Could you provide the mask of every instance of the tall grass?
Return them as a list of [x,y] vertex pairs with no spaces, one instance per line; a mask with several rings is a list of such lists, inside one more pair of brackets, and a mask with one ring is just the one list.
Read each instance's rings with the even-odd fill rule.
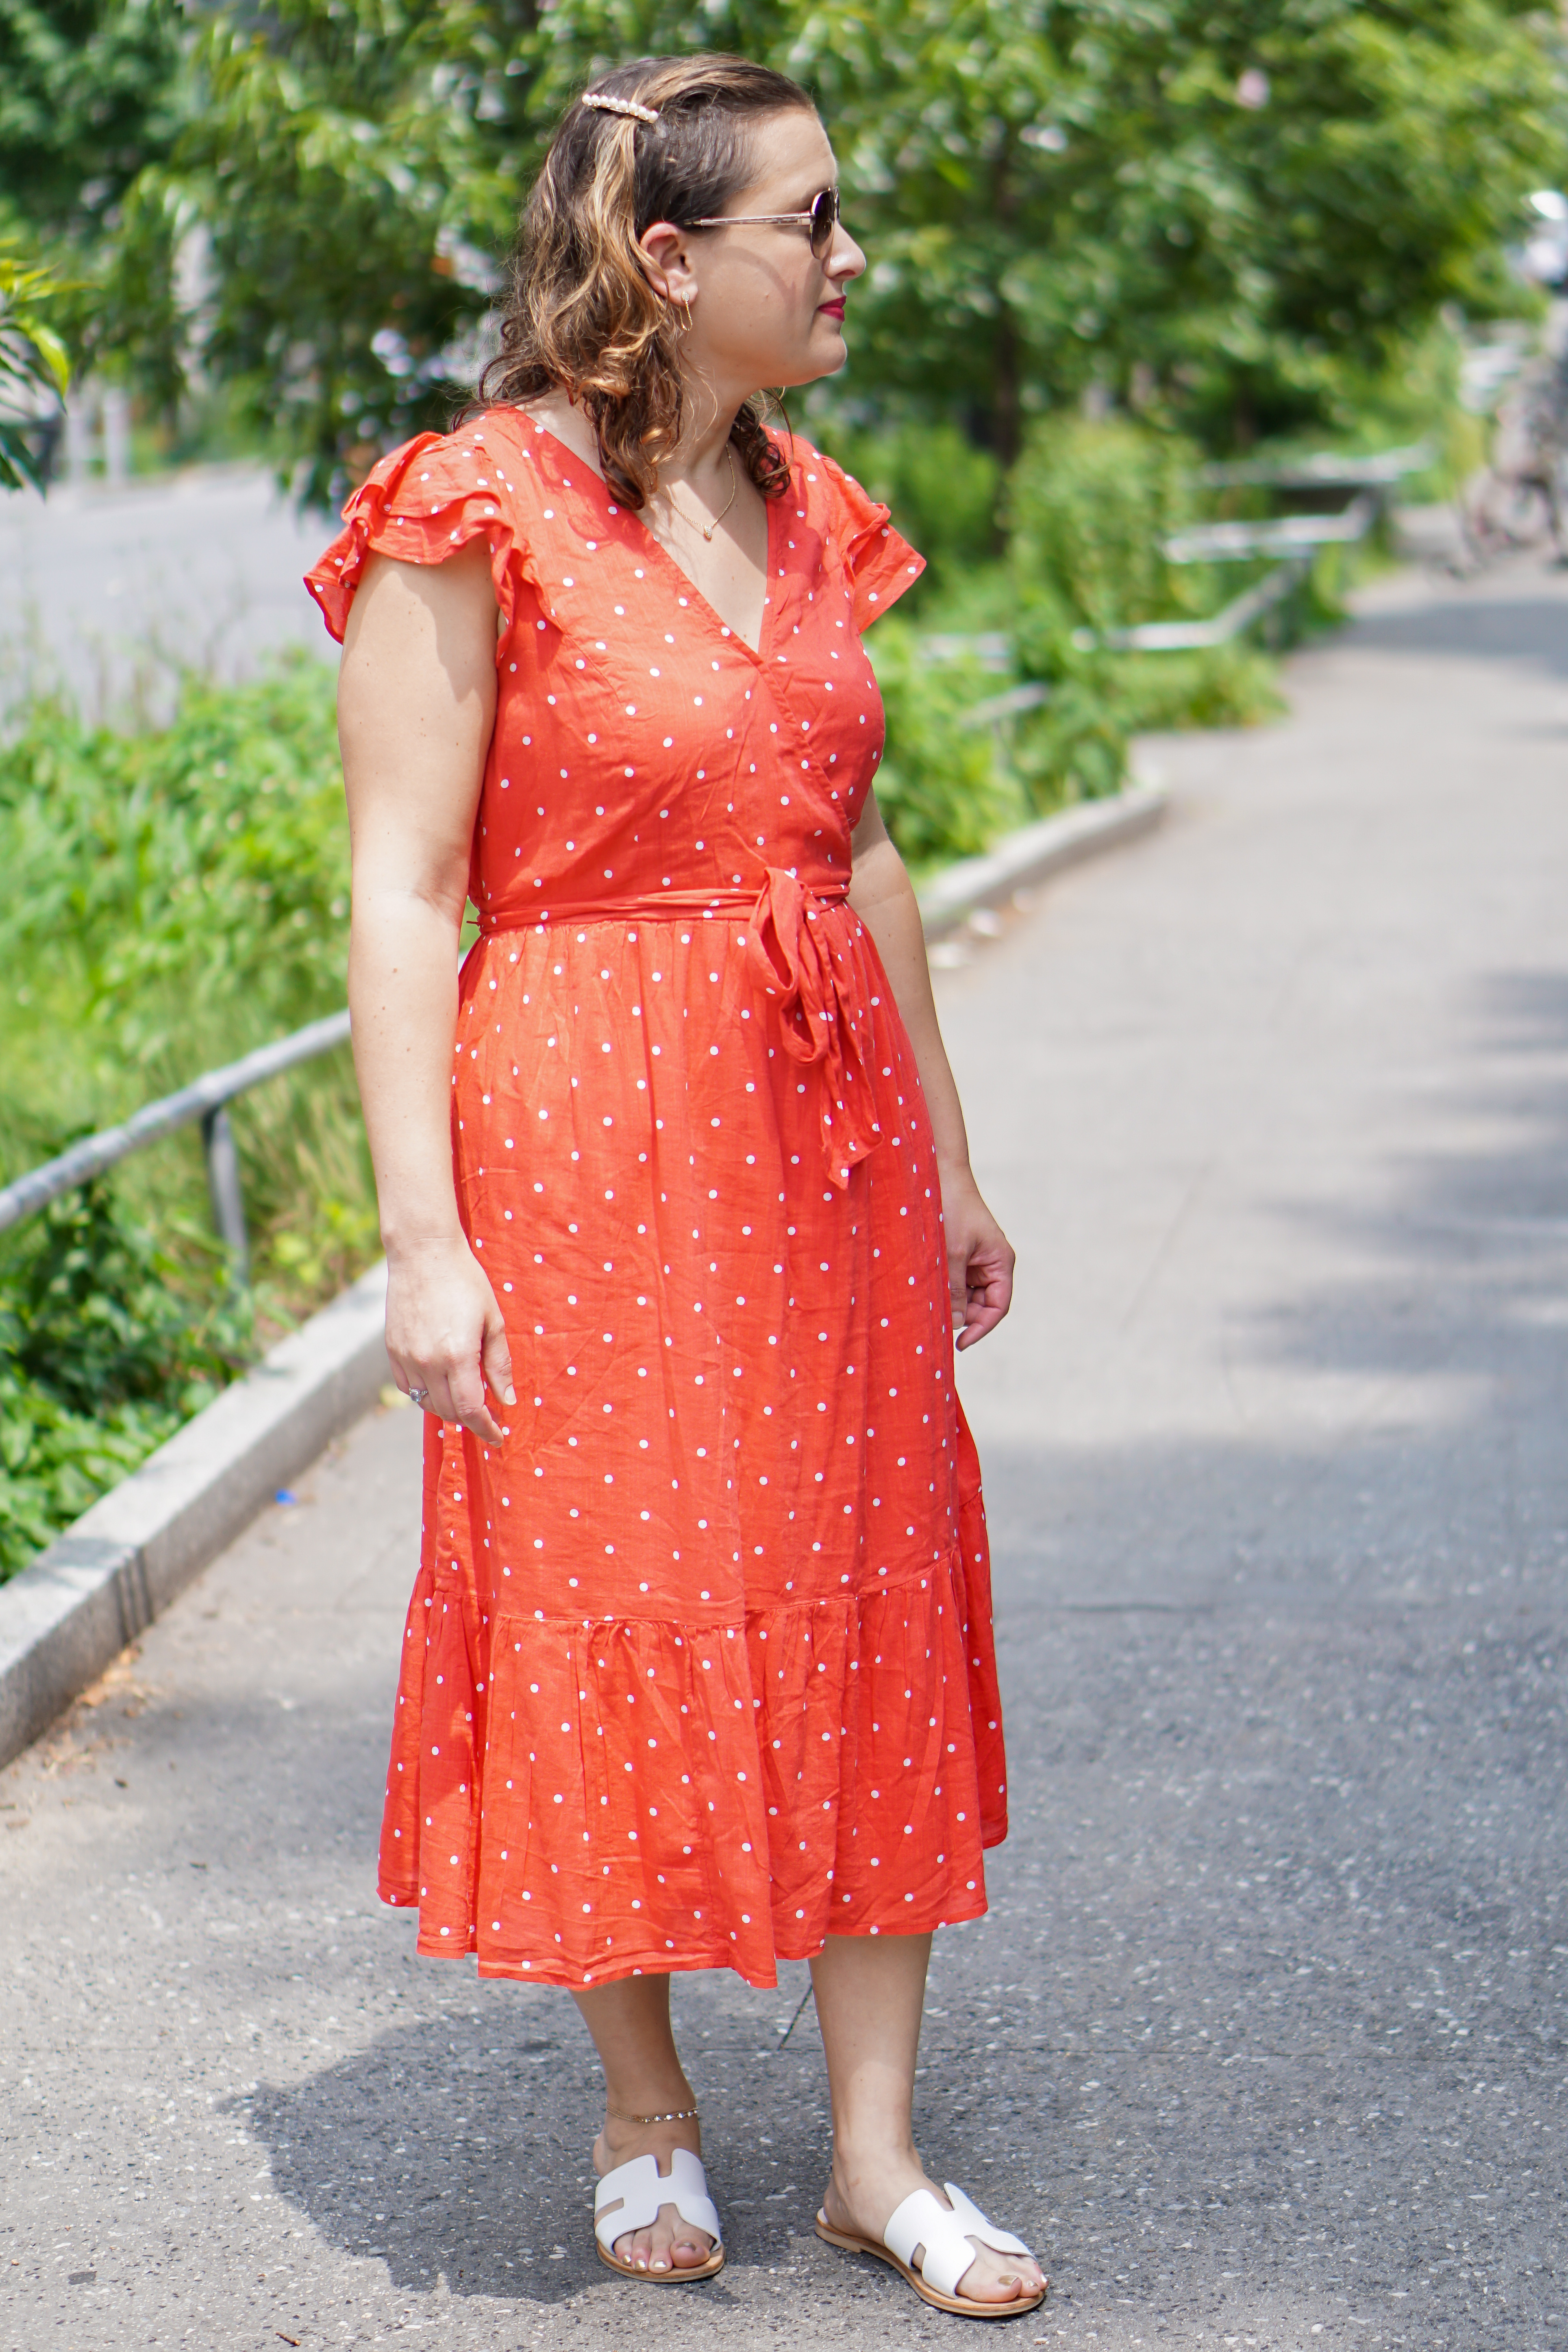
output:
[[[0,756],[0,1181],[193,1077],[343,1003],[349,866],[330,672],[302,657],[253,685],[220,688],[188,679],[173,725],[143,733],[87,725],[59,704],[31,709]],[[231,1108],[253,1243],[254,1297],[238,1299],[211,1234],[203,1159],[195,1130],[167,1139],[0,1242],[0,1573],[9,1572],[209,1396],[272,1333],[297,1319],[368,1263],[376,1247],[374,1189],[349,1057],[343,1049],[256,1089]]]
[[[342,1004],[346,965],[349,858],[328,671],[301,656],[255,685],[221,688],[188,681],[174,724],[142,734],[85,725],[58,705],[35,709],[0,755],[0,1157],[7,1174],[221,1063]],[[262,1278],[289,1291],[280,1239],[317,1223],[323,1202],[369,1238],[369,1176],[346,1054],[304,1068],[242,1099],[233,1111]],[[187,1136],[129,1163],[121,1182],[132,1204],[205,1212],[199,1147]]]

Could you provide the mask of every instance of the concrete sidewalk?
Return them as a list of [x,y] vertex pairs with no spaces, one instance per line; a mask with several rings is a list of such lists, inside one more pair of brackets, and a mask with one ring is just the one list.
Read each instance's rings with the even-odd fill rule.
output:
[[[924,2052],[921,2133],[931,2166],[1034,2240],[1056,2286],[1012,2343],[1555,2352],[1564,2346],[1564,1588],[1568,1576],[1568,583],[1522,563],[1466,589],[1385,581],[1352,632],[1293,665],[1294,718],[1268,732],[1168,746],[1179,804],[1161,836],[1058,882],[942,991],[983,1180],[1024,1259],[1015,1317],[963,1369],[994,1514],[1016,1820],[984,1921],[940,1938]],[[410,1921],[377,1911],[371,1876],[393,1676],[417,1515],[415,1416],[376,1414],[194,1587],[101,1688],[0,1783],[6,2021],[0,2067],[0,2345],[337,2346],[405,2338],[469,2349],[955,2341],[888,2273],[832,2254],[809,2234],[826,2147],[825,2081],[800,1968],[777,1996],[692,1978],[677,1993],[732,2259],[711,2286],[645,2294],[599,2271],[587,2224],[594,2099],[585,2041],[565,2000],[413,1960]]]

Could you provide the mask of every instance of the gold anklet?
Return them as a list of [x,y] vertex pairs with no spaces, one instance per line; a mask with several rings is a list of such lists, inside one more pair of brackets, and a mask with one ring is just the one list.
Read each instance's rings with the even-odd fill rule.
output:
[[630,2121],[641,2126],[679,2121],[698,2119],[700,2111],[697,2107],[652,2115],[633,2115],[626,2112],[606,2107],[606,2114],[617,2119]]

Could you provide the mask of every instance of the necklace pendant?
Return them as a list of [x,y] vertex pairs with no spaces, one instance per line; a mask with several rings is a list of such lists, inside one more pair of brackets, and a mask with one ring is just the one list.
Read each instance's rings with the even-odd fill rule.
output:
[[734,502],[738,486],[732,451],[727,449],[726,454],[730,482],[730,495],[723,509],[705,525],[698,525],[705,543],[711,544],[716,530],[728,514]]

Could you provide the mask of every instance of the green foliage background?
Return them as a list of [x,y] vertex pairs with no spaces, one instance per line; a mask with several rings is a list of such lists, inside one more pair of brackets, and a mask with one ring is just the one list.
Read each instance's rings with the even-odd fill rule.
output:
[[852,302],[852,366],[821,401],[851,427],[942,424],[1010,469],[1036,417],[1092,394],[1221,450],[1279,432],[1345,429],[1447,304],[1479,318],[1518,306],[1501,256],[1527,190],[1563,175],[1565,142],[1561,25],[1526,0],[309,0],[183,10],[174,0],[0,0],[0,228],[21,224],[82,288],[78,347],[170,400],[184,387],[226,384],[313,496],[340,491],[374,450],[436,421],[464,389],[523,191],[563,106],[597,69],[639,52],[731,47],[783,67],[818,95],[840,158],[847,221],[872,257]]
[[51,270],[38,266],[27,241],[0,230],[0,489],[16,489],[26,483],[41,488],[45,478],[44,444],[25,420],[28,412],[41,404],[47,411],[65,391],[68,379],[68,358],[58,330],[63,293]]
[[[306,658],[257,685],[220,689],[192,680],[174,726],[143,735],[87,726],[58,708],[34,710],[0,761],[0,1171],[7,1178],[211,1068],[343,1003],[346,962],[347,849],[329,671]],[[252,1301],[232,1297],[212,1229],[196,1132],[172,1137],[0,1241],[0,1573],[7,1572],[218,1388],[260,1343],[366,1264],[376,1242],[374,1189],[346,1049],[254,1090],[233,1108],[258,1276]]]
[[[0,1580],[15,1572],[110,1485],[131,1470],[224,1386],[250,1351],[251,1317],[210,1279],[216,1253],[184,1219],[161,1219],[173,1239],[158,1240],[102,1184],[94,1184],[56,1203],[6,1242],[0,1261]],[[195,1281],[193,1261],[204,1259],[209,1279]]]

